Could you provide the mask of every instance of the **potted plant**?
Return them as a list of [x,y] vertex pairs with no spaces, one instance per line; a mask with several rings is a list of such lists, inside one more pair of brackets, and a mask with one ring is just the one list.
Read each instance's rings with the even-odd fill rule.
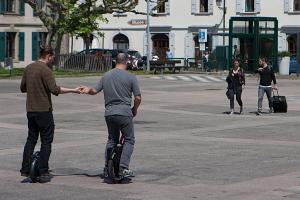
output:
[[278,53],[278,56],[280,60],[279,61],[279,74],[284,75],[289,75],[289,66],[291,53],[287,51],[283,51]]

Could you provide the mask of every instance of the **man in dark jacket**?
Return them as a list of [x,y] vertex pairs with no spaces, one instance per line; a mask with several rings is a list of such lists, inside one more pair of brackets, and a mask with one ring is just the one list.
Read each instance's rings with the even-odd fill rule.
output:
[[53,62],[54,56],[54,50],[49,47],[45,48],[41,48],[39,60],[29,65],[25,68],[20,87],[21,93],[27,93],[26,105],[28,124],[28,134],[27,141],[24,148],[22,167],[20,171],[22,176],[29,177],[30,165],[30,160],[39,136],[40,135],[41,140],[40,157],[38,165],[41,176],[50,176],[48,163],[51,152],[51,146],[54,135],[54,121],[52,111],[51,93],[57,96],[57,95],[65,93],[79,93],[79,88],[72,89],[61,87],[56,85],[56,82],[52,72],[48,65]]
[[[273,69],[272,69],[267,65],[266,58],[262,57],[259,60],[259,67],[256,71],[256,73],[259,73],[260,77],[260,81],[258,89],[258,107],[257,114],[260,115],[262,114],[262,105],[264,93],[268,94],[267,95],[268,100],[269,104],[269,113],[273,113],[272,91],[272,89],[273,89],[277,90],[276,79]],[[273,82],[273,88],[272,85],[272,80]]]

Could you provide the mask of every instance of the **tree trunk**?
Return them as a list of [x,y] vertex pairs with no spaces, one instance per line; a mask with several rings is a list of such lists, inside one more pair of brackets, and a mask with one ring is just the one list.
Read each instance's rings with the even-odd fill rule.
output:
[[59,57],[61,49],[61,41],[62,43],[63,34],[59,33],[57,33],[56,36],[55,46],[54,48],[55,52],[55,56],[53,64],[54,66],[58,66],[59,62]]

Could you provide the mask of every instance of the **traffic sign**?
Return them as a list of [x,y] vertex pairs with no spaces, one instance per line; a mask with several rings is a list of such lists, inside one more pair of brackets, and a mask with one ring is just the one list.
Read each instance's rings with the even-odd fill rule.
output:
[[198,38],[200,39],[198,39],[200,43],[204,43],[207,42],[207,29],[200,29],[198,34]]

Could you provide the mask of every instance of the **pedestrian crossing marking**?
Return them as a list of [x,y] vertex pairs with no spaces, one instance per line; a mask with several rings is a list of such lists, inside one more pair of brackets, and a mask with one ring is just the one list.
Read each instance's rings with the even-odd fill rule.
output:
[[223,80],[210,76],[205,76],[206,78],[212,80],[212,81],[221,82]]
[[202,82],[212,82],[199,76],[191,75],[189,76],[196,80]]
[[177,80],[175,77],[171,76],[165,76],[163,77],[167,80]]
[[220,82],[225,80],[221,77],[219,78],[210,76],[206,76],[200,75],[202,76],[194,75],[179,75],[175,76],[169,75],[163,75],[159,76],[153,76],[150,78],[157,80],[163,80],[176,81],[180,81],[191,82],[193,81],[206,83],[215,82]]
[[192,79],[186,76],[175,76],[184,81],[194,81]]

